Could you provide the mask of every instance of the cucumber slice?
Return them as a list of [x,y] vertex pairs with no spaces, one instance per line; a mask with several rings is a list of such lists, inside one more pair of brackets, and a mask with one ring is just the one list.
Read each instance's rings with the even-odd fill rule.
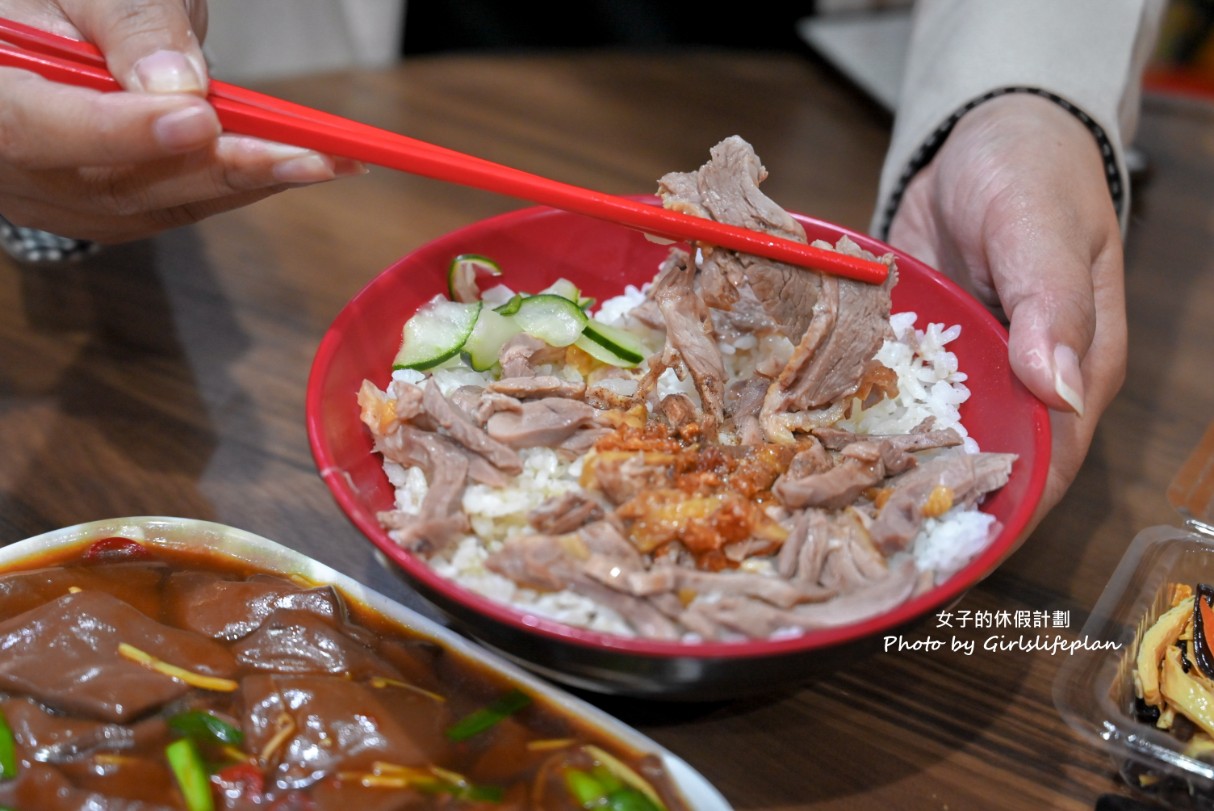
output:
[[575,343],[576,346],[602,362],[625,368],[635,366],[644,360],[650,352],[648,348],[632,334],[617,327],[591,319]]
[[499,306],[494,307],[495,311],[502,315],[509,316],[513,315],[517,313],[525,296],[521,294],[515,294]]
[[589,319],[585,312],[573,300],[554,294],[538,294],[530,297],[523,298],[513,316],[523,331],[544,341],[550,345],[559,347],[571,345],[580,337]]
[[447,277],[448,291],[451,300],[458,302],[473,302],[480,298],[477,280],[481,275],[500,276],[502,272],[500,267],[493,259],[479,254],[470,253],[457,255],[449,264]]
[[393,362],[393,369],[428,369],[453,357],[461,351],[473,330],[483,307],[482,302],[453,302],[439,296],[425,304],[404,324],[401,346]]
[[580,303],[581,298],[581,291],[574,283],[564,278],[560,278],[541,291],[536,295],[555,295],[560,296],[576,303]]
[[503,345],[511,338],[521,333],[522,329],[515,319],[500,314],[491,309],[483,308],[480,313],[476,323],[463,348],[473,369],[477,371],[486,371],[497,363]]
[[596,299],[584,296],[579,288],[571,280],[560,278],[539,293],[561,296],[577,303],[584,311],[595,305]]
[[514,290],[505,285],[500,283],[488,288],[481,293],[480,298],[489,308],[497,308],[507,303],[517,295]]

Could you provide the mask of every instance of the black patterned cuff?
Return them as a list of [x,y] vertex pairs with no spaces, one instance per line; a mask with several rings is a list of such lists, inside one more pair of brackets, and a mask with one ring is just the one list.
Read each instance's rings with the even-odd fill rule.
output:
[[19,263],[29,265],[52,265],[74,262],[98,251],[98,244],[90,241],[63,237],[36,229],[16,226],[0,215],[0,245],[7,254]]
[[877,232],[878,239],[886,239],[891,225],[908,185],[918,172],[930,162],[955,125],[964,115],[983,103],[999,96],[1018,92],[1029,93],[1051,100],[1072,114],[1087,127],[1096,141],[1104,163],[1107,182],[1117,215],[1121,216],[1126,200],[1126,184],[1119,171],[1113,145],[1102,127],[1093,120],[1088,114],[1065,99],[1040,88],[1024,86],[1012,86],[993,90],[972,100],[948,117],[921,145],[912,155],[881,212]]

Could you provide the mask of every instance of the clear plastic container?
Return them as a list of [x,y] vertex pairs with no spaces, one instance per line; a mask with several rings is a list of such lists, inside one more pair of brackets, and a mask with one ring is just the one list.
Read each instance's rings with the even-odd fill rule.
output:
[[1065,721],[1083,737],[1108,751],[1128,788],[1169,808],[1214,810],[1214,756],[1194,757],[1186,753],[1186,743],[1173,733],[1138,718],[1133,673],[1139,639],[1169,607],[1173,585],[1214,584],[1214,524],[1211,520],[1211,484],[1214,480],[1214,425],[1168,491],[1169,499],[1186,520],[1185,526],[1156,526],[1140,532],[1129,547],[1079,634],[1085,645],[1064,662],[1054,683],[1054,703]]

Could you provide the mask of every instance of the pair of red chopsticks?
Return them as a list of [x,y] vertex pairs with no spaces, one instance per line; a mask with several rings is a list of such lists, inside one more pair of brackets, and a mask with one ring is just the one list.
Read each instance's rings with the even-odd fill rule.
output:
[[[889,271],[884,264],[766,234],[559,182],[219,81],[212,81],[208,97],[226,131],[254,136],[440,180],[486,190],[625,225],[665,239],[697,241],[865,282],[883,283]],[[91,44],[54,34],[0,17],[0,65],[25,69],[57,82],[86,87],[105,92],[122,89],[108,71],[101,53]]]

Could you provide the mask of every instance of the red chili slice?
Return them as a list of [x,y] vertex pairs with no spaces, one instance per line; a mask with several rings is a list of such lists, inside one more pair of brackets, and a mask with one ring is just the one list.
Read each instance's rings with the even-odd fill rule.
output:
[[89,546],[84,556],[85,560],[92,562],[130,560],[137,560],[150,558],[151,554],[142,544],[135,540],[118,536],[98,539]]
[[229,796],[234,793],[236,797],[256,802],[261,800],[265,792],[265,777],[262,771],[254,764],[250,762],[242,762],[221,768],[215,776],[220,785],[223,792]]

